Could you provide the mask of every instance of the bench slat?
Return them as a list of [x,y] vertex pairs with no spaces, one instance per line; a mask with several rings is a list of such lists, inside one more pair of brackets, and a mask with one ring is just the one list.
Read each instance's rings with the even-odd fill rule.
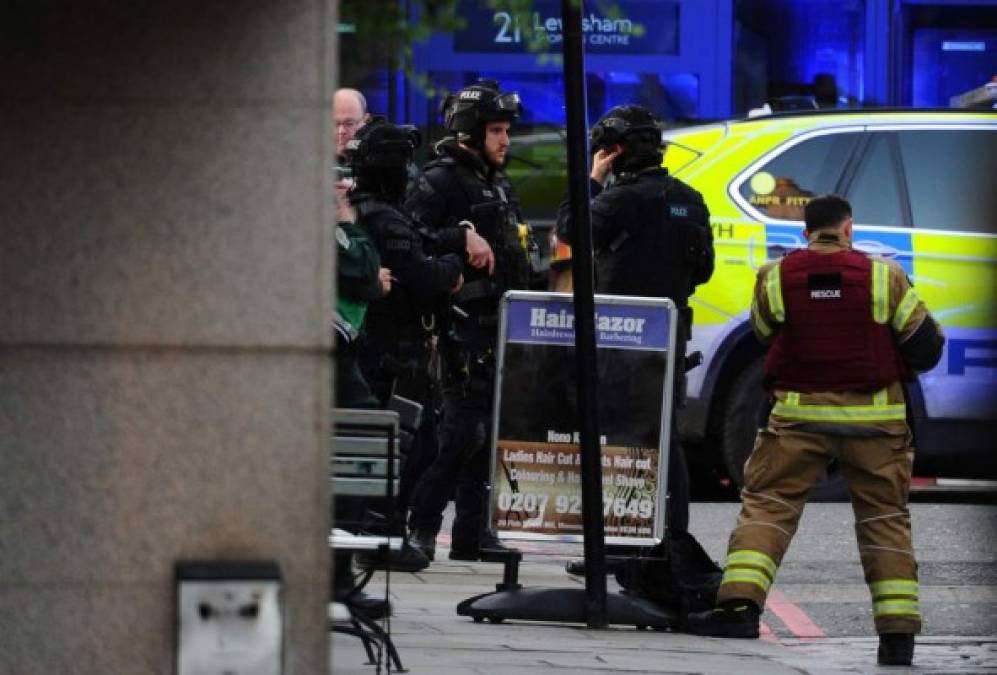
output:
[[[336,434],[333,440],[334,455],[368,455],[387,456],[389,445],[385,437],[364,437],[352,435],[344,436]],[[398,457],[400,445],[397,436],[394,443],[394,454]]]
[[[334,457],[332,465],[332,475],[343,477],[365,477],[388,478],[388,460],[381,458],[359,457]],[[399,475],[399,468],[396,461],[392,474],[397,481]]]
[[[383,478],[361,478],[335,476],[331,479],[333,494],[338,496],[379,497],[387,496],[387,481]],[[393,496],[397,497],[399,480],[394,480],[392,487]]]

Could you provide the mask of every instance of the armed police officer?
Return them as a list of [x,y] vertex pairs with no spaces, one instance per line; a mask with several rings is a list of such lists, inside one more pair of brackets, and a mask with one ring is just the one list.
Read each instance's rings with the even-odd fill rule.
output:
[[[371,303],[368,309],[360,351],[361,367],[382,405],[387,406],[394,393],[422,404],[425,413],[406,454],[398,494],[399,526],[403,532],[408,501],[415,483],[427,463],[422,456],[425,452],[431,461],[435,452],[435,426],[432,419],[433,389],[429,366],[432,340],[437,319],[434,313],[442,300],[462,286],[463,260],[452,253],[430,258],[424,250],[422,236],[410,218],[399,211],[405,192],[408,166],[421,137],[414,127],[390,124],[382,118],[375,118],[362,127],[346,145],[346,158],[352,168],[355,183],[350,193],[350,202],[357,212],[358,222],[376,244],[383,265],[392,271],[392,289],[384,298]],[[417,571],[428,565],[428,559],[417,549],[406,547],[389,559],[394,570]]]
[[945,338],[898,263],[852,250],[852,212],[848,201],[833,195],[811,199],[804,208],[808,246],[762,267],[758,272],[750,318],[756,337],[769,346],[765,361],[765,382],[774,402],[767,426],[759,431],[754,448],[745,465],[741,512],[732,534],[716,609],[689,617],[689,631],[705,635],[752,638],[759,635],[759,616],[779,566],[797,528],[810,488],[821,477],[829,460],[837,457],[851,493],[860,558],[871,594],[875,628],[880,637],[878,659],[879,665],[911,665],[915,635],[921,628],[917,574],[907,501],[911,477],[913,450],[902,382],[938,364]]
[[454,306],[448,328],[440,338],[444,369],[443,414],[438,458],[421,479],[413,495],[410,522],[413,540],[432,560],[443,511],[455,486],[456,517],[452,532],[451,559],[474,560],[481,556],[481,550],[502,548],[486,521],[486,501],[499,298],[507,290],[528,288],[531,267],[522,240],[518,202],[503,171],[510,143],[509,129],[523,111],[517,94],[502,92],[495,81],[483,80],[448,97],[443,108],[445,127],[452,134],[436,145],[437,157],[425,165],[406,201],[406,208],[434,234],[439,251],[466,252],[464,287],[453,296]]
[[[680,399],[684,381],[685,347],[691,331],[691,313],[687,300],[697,286],[709,280],[713,272],[714,256],[708,210],[700,193],[672,176],[662,167],[663,147],[659,122],[650,111],[636,104],[613,107],[599,120],[590,132],[590,145],[593,152],[590,189],[592,197],[591,216],[595,268],[595,289],[597,293],[670,298],[678,308],[680,320],[676,347],[676,400]],[[689,479],[684,452],[672,432],[668,471],[668,527],[672,534],[686,534],[688,526]],[[570,244],[574,239],[569,205],[566,200],[559,209],[558,236]]]

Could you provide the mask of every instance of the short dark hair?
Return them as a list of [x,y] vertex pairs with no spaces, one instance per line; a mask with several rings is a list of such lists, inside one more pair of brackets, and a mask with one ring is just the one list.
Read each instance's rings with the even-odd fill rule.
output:
[[836,195],[831,194],[814,197],[805,205],[804,218],[807,231],[813,231],[837,226],[852,214],[852,210],[848,201]]

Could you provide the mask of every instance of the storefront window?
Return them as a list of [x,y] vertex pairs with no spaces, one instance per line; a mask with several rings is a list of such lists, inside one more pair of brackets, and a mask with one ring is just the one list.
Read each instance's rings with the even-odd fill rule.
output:
[[864,84],[865,0],[737,0],[735,4],[735,44],[734,105],[736,112],[742,113],[782,96],[812,96],[819,107],[840,107],[861,104],[865,98]]

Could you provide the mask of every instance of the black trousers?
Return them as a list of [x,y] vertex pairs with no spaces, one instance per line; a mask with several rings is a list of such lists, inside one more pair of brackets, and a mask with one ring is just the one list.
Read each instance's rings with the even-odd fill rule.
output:
[[360,365],[382,407],[387,407],[393,393],[412,400],[424,406],[420,428],[414,430],[411,440],[404,447],[404,460],[401,471],[398,496],[396,500],[396,510],[401,517],[399,526],[403,526],[413,490],[423,474],[432,463],[438,452],[438,422],[437,413],[438,383],[433,380],[429,371],[429,352],[424,346],[425,341],[423,337],[409,339],[402,347],[394,341],[378,342],[367,336],[362,344],[360,355]]
[[441,528],[443,512],[452,494],[455,500],[456,516],[452,531],[453,547],[470,549],[477,548],[480,534],[486,529],[486,503],[489,472],[492,402],[489,396],[469,394],[461,387],[444,389],[443,398],[444,407],[439,439],[439,454],[417,484],[411,498],[409,524],[410,530],[437,534]]
[[688,531],[689,517],[690,481],[687,462],[684,451],[677,434],[673,428],[670,444],[670,450],[668,462],[668,479],[667,483],[668,495],[666,514],[666,526],[672,533],[684,533]]

